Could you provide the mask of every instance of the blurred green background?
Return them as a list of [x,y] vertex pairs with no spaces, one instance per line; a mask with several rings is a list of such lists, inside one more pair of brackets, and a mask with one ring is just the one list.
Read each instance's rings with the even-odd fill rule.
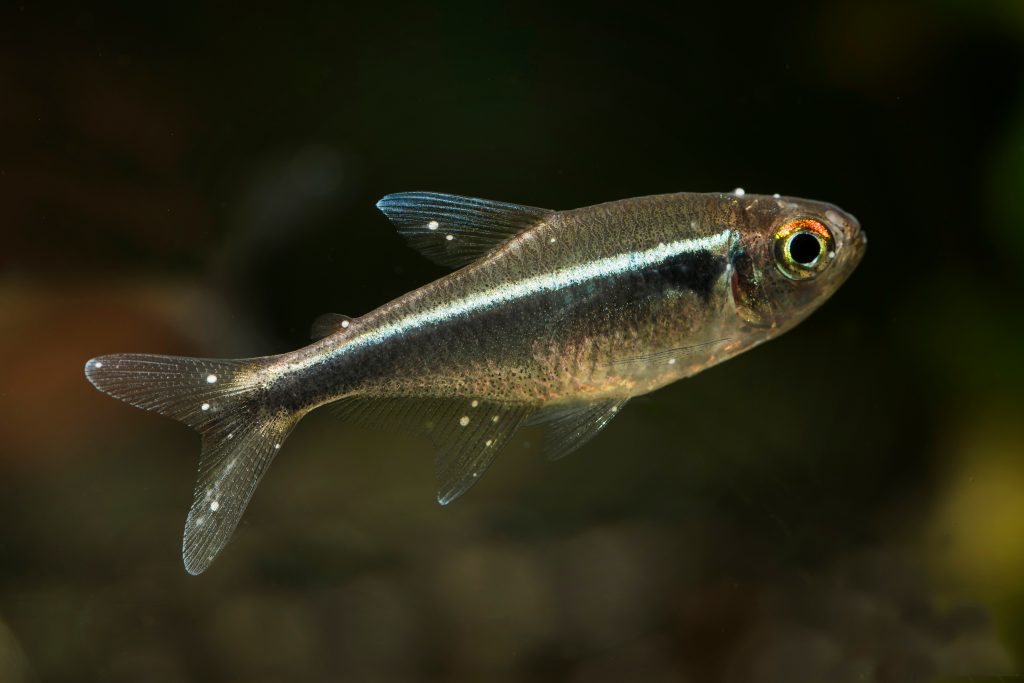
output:
[[[6,4],[0,11],[0,668],[0,681],[475,681],[900,682],[1024,671],[1024,224],[1024,3],[868,1],[567,6],[550,3],[215,5],[193,3]],[[543,463],[528,433],[467,496],[446,510],[435,504],[429,444],[345,425],[326,413],[304,419],[264,481],[232,542],[207,574],[190,578],[181,567],[180,540],[200,443],[194,432],[95,393],[81,375],[86,358],[126,351],[238,357],[282,352],[306,344],[309,321],[326,310],[358,315],[445,273],[405,246],[373,204],[389,191],[437,190],[561,209],[654,192],[732,190],[830,200],[857,216],[871,239],[866,259],[835,298],[797,330],[738,359],[638,400],[590,445],[558,464]]]

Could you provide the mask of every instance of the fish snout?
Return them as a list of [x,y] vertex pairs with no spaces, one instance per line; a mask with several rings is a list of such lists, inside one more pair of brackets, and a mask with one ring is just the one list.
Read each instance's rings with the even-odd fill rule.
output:
[[827,212],[826,217],[833,227],[837,228],[840,233],[839,245],[843,250],[851,252],[849,256],[855,262],[859,262],[866,248],[867,238],[857,218],[841,210],[834,209]]

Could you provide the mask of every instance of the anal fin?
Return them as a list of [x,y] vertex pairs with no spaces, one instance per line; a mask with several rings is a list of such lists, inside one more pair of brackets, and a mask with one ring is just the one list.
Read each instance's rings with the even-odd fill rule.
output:
[[360,424],[379,429],[392,429],[429,437],[436,447],[435,472],[439,487],[437,501],[445,506],[459,497],[475,484],[530,415],[532,408],[526,404],[467,398],[371,398],[355,397],[343,400],[337,404],[344,417]]

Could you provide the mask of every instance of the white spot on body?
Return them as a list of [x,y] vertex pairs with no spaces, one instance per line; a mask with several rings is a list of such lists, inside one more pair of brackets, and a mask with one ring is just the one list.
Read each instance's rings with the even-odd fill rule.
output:
[[431,220],[428,224],[428,228],[431,230],[436,230],[439,226],[439,222],[435,220]]
[[555,237],[551,237],[549,240],[549,243],[554,243],[556,242],[556,238]]
[[210,410],[210,404],[208,403],[204,403],[202,404],[201,405],[201,410],[206,411]]
[[774,199],[780,199],[781,197],[782,196],[778,193],[775,193],[772,195]]
[[475,408],[479,406],[479,401],[474,399],[471,403],[471,407]]
[[828,254],[828,258],[831,259],[835,258],[835,251],[829,251]]
[[347,328],[351,325],[349,320],[343,320],[341,323],[341,327],[343,328]]
[[740,197],[745,195],[745,191],[742,187],[738,187],[734,189],[733,194],[736,196]]
[[449,241],[451,241],[454,239],[454,235],[450,234],[448,234],[445,239]]
[[216,512],[220,507],[220,505],[218,501],[212,501],[210,504],[210,510],[214,512]]
[[103,363],[98,361],[94,363],[94,367],[98,369],[103,367]]
[[468,416],[462,416],[459,421],[460,426],[465,427],[468,425],[470,420]]
[[676,363],[676,359],[675,358],[670,358],[668,361],[669,366],[670,365],[674,365]]
[[218,379],[218,377],[214,374],[209,374],[206,379],[207,383],[212,384],[216,383]]
[[496,423],[499,421],[499,417],[498,415],[494,415],[492,418],[492,423]]

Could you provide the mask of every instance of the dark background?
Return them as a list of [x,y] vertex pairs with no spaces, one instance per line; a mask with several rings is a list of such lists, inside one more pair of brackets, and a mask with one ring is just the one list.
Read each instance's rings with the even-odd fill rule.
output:
[[[762,2],[598,6],[385,3],[215,6],[181,3],[20,4],[0,12],[0,681],[661,681],[720,682],[927,681],[939,676],[1020,673],[1024,664],[1024,330],[1021,276],[1024,259],[1024,3],[1009,0]],[[108,399],[89,388],[81,367],[93,355],[124,351],[239,357],[287,351],[306,343],[309,321],[326,310],[359,315],[445,273],[405,246],[373,204],[389,191],[438,190],[562,209],[642,194],[736,188],[829,200],[858,216],[871,241],[865,261],[833,299],[794,332],[709,372],[635,401],[599,438],[564,462],[544,464],[526,435],[465,498],[446,510],[435,504],[429,444],[345,425],[325,413],[304,419],[259,490],[233,541],[206,575],[186,576],[180,560],[181,529],[191,494],[200,439],[183,427]]]

